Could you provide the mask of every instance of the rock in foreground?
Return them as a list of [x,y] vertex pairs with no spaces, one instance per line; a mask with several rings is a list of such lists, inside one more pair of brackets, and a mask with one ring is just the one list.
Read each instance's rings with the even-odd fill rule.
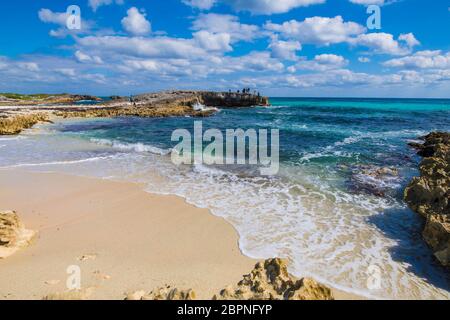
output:
[[195,300],[196,296],[195,292],[191,289],[187,290],[180,290],[176,288],[172,288],[169,286],[164,287],[160,288],[154,290],[147,294],[145,291],[138,291],[133,293],[127,294],[126,300]]
[[[280,259],[270,259],[263,262],[257,263],[254,269],[241,280],[236,287],[230,286],[224,289],[218,294],[211,298],[214,300],[334,300],[330,289],[309,278],[298,279],[290,275],[287,270],[287,266],[285,261]],[[148,293],[145,291],[138,291],[127,294],[125,300],[195,300],[196,296],[195,292],[191,289],[187,290],[181,290],[167,286],[152,291]]]
[[410,145],[418,150],[418,154],[424,158],[420,165],[420,177],[415,177],[405,190],[404,196],[405,200],[411,209],[420,214],[426,219],[426,224],[423,234],[425,241],[429,244],[440,263],[446,267],[450,267],[450,133],[435,132],[421,138],[425,142],[422,144],[414,143]]
[[19,134],[22,130],[31,128],[31,127],[40,122],[48,122],[49,120],[48,114],[42,113],[36,113],[32,114],[17,115],[13,117],[7,118],[0,118],[0,135],[14,135]]
[[0,211],[0,259],[6,258],[14,253],[21,248],[28,246],[30,242],[35,234],[33,231],[25,229],[18,216],[15,212],[11,211]]
[[219,295],[214,296],[213,299],[218,300],[334,300],[330,289],[309,278],[298,279],[290,275],[287,270],[287,266],[285,261],[280,259],[270,259],[263,262],[257,263],[254,269],[241,280],[236,287],[229,286],[221,291]]

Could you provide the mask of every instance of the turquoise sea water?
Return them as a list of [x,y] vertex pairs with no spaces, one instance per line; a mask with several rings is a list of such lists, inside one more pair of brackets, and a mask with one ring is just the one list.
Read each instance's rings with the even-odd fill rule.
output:
[[[18,137],[0,138],[0,167],[20,167],[28,170],[53,171],[119,180],[143,182],[149,192],[180,195],[192,204],[210,209],[215,214],[228,220],[239,231],[241,251],[255,259],[278,256],[290,259],[290,271],[300,276],[311,276],[333,286],[370,297],[385,298],[450,298],[450,279],[435,261],[420,235],[422,220],[407,208],[402,200],[403,189],[411,177],[418,174],[417,167],[420,160],[407,145],[409,141],[434,130],[450,131],[450,100],[408,99],[340,99],[272,98],[270,108],[234,109],[222,110],[211,118],[197,119],[187,117],[160,119],[128,118],[76,120],[64,121],[28,132]],[[193,131],[194,121],[202,120],[204,129],[279,129],[281,167],[278,175],[271,177],[260,176],[253,166],[175,166],[170,160],[170,149],[176,144],[170,140],[173,130],[181,128]],[[376,266],[380,272],[380,288],[368,288],[369,266]],[[378,168],[390,168],[393,174],[378,177],[375,173]]]

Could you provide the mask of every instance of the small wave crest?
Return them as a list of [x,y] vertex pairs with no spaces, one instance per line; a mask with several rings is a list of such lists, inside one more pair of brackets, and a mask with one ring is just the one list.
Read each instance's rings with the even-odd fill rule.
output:
[[125,143],[117,141],[104,139],[91,139],[90,141],[99,145],[106,146],[121,150],[128,151],[133,151],[141,153],[151,153],[159,155],[168,155],[173,150],[169,149],[164,149],[149,145],[141,143]]

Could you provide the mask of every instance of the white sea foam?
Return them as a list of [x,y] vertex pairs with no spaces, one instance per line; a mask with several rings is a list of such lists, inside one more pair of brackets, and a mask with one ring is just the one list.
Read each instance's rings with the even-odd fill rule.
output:
[[[394,199],[349,193],[330,184],[334,177],[329,175],[326,181],[307,166],[283,166],[278,177],[261,177],[230,172],[214,166],[175,166],[164,156],[165,152],[154,152],[154,147],[143,144],[125,144],[107,140],[92,140],[92,148],[110,147],[122,152],[115,156],[95,157],[74,161],[59,161],[27,165],[31,169],[45,167],[45,169],[74,174],[145,183],[147,191],[160,194],[174,194],[185,198],[187,202],[202,208],[209,208],[215,215],[225,218],[235,227],[240,236],[239,244],[243,253],[257,259],[279,256],[290,259],[290,271],[299,276],[311,276],[324,283],[341,289],[374,298],[450,298],[450,294],[441,283],[435,286],[434,282],[443,281],[441,274],[431,268],[426,272],[414,270],[413,265],[432,265],[432,257],[420,239],[412,239],[411,232],[417,222],[405,206]],[[377,291],[366,289],[367,267],[377,264],[382,270],[382,289]],[[62,139],[57,141],[59,148],[65,150],[81,144],[83,150],[89,149],[84,144]],[[52,145],[46,140],[38,145],[43,153],[52,152]],[[329,150],[321,150],[326,155],[340,153],[339,145]],[[21,143],[8,145],[15,150],[20,149]],[[28,142],[24,147],[24,154],[32,143]],[[409,254],[402,252],[410,248],[414,251]],[[395,235],[389,235],[390,229],[395,229]],[[353,143],[351,139],[341,143]],[[49,139],[48,135],[41,139]]]
[[27,167],[32,167],[49,166],[60,165],[79,164],[88,162],[92,162],[99,161],[113,158],[116,156],[112,155],[114,156],[99,157],[95,157],[77,160],[57,161],[38,163],[23,163],[19,164],[0,167],[0,169],[20,168]]
[[100,145],[107,146],[117,149],[129,151],[144,152],[148,152],[161,155],[168,155],[171,151],[171,149],[164,149],[149,145],[141,143],[125,143],[117,141],[113,141],[105,139],[91,139],[91,141],[95,143]]

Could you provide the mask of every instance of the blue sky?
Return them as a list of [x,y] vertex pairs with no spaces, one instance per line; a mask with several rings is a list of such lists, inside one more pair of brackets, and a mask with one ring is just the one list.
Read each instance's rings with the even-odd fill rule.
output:
[[[187,89],[236,90],[244,87],[251,87],[271,96],[450,97],[450,0],[218,0],[39,0],[0,1],[0,26],[3,31],[0,40],[0,92],[67,92],[103,95],[117,94],[124,95],[164,89]],[[69,5],[78,5],[81,10],[81,30],[68,30],[66,23],[68,16],[66,10]],[[367,23],[367,5],[378,4],[381,14],[381,29],[369,29]]]

